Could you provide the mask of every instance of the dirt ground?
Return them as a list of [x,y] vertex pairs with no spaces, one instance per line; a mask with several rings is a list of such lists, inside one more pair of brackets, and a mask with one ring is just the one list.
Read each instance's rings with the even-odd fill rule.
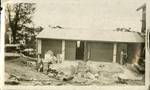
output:
[[[86,78],[82,78],[81,71],[81,73],[79,73],[83,68],[84,67],[79,67],[81,68],[77,71],[78,66],[80,61],[64,61],[63,63],[57,64],[52,65],[51,68],[60,72],[62,72],[66,74],[66,75],[70,75],[73,76],[73,79],[69,80],[64,80],[64,79],[63,76],[60,76],[58,80],[58,78],[50,77],[49,73],[48,75],[41,72],[37,72],[36,68],[34,63],[33,63],[29,65],[26,63],[27,59],[21,57],[21,58],[5,60],[5,80],[6,85],[12,85],[12,83],[8,83],[15,80],[16,81],[14,85],[29,85],[33,86],[38,85],[61,85],[74,85],[78,86],[91,85],[144,85],[144,82],[143,75],[136,74],[132,72],[125,67],[115,63],[97,62],[93,62],[91,61],[87,62],[87,64],[89,72],[86,72]],[[123,79],[117,78],[120,76],[126,78],[122,80]],[[63,79],[59,79],[62,78],[63,78]],[[80,75],[81,77],[79,77]],[[17,77],[17,81],[16,79]],[[77,73],[74,73],[75,72]],[[73,73],[75,74],[72,74]]]

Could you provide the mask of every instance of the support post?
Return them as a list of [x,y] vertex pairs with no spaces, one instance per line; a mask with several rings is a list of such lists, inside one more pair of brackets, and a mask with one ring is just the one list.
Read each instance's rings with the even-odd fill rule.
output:
[[87,42],[85,40],[84,45],[84,61],[87,61]]
[[62,58],[64,61],[65,57],[65,40],[62,40]]
[[113,63],[116,63],[116,59],[117,51],[117,43],[114,43],[113,48]]
[[41,46],[42,42],[41,39],[39,39],[37,40],[38,48],[38,54],[41,54]]

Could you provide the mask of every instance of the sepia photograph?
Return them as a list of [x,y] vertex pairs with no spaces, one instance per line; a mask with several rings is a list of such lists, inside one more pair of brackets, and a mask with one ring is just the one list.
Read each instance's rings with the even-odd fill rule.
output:
[[149,37],[150,39],[150,30],[148,30],[146,25],[147,21],[147,5],[146,0],[86,0],[65,0],[61,2],[58,0],[50,0],[40,1],[35,3],[20,2],[16,2],[6,3],[4,10],[5,14],[4,57],[4,84],[7,86],[94,86],[145,86],[146,82],[146,59],[150,52]]

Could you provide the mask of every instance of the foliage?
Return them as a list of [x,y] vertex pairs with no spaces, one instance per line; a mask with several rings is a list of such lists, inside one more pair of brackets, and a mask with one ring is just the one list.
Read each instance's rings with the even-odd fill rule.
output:
[[16,43],[16,37],[18,33],[18,31],[26,30],[26,28],[28,28],[31,23],[32,25],[32,17],[34,13],[35,9],[35,4],[33,3],[17,3],[13,4],[7,4],[6,10],[7,16],[6,16],[8,20],[7,22],[10,29],[12,31],[13,43]]

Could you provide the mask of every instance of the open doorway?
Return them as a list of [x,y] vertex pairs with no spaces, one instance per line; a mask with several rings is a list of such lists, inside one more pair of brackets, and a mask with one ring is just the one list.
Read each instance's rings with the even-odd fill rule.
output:
[[83,41],[79,41],[78,43],[77,41],[76,48],[76,60],[83,60],[84,58],[84,42]]

